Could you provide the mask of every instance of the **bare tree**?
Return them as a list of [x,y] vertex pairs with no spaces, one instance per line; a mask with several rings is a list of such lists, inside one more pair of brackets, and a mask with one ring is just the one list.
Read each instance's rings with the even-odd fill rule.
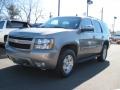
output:
[[0,0],[0,15],[2,11],[5,4],[5,0]]
[[[9,12],[10,11],[10,8],[12,10],[14,8],[14,11],[17,11],[18,8],[16,8],[15,4],[16,4],[16,0],[0,0],[0,17],[1,19],[9,19],[9,15],[10,13],[12,14],[11,12]],[[13,3],[15,3],[13,4]],[[14,5],[14,6],[13,6]],[[8,9],[9,9],[9,10]],[[15,14],[15,13],[14,14]]]
[[37,1],[35,9],[35,19],[34,23],[38,23],[37,22],[39,18],[44,18],[44,16],[42,14],[42,9],[40,9],[38,3],[40,2]]
[[5,0],[0,0],[0,19],[3,19],[4,15],[3,14],[3,9],[5,4]]
[[21,10],[21,16],[20,16],[22,20],[24,17],[29,24],[31,21],[31,17],[34,16],[34,23],[36,23],[37,22],[39,18],[43,18],[42,11],[42,9],[38,7],[40,6],[38,5],[40,0],[25,0],[21,2],[20,0],[19,3],[20,5],[19,6]]
[[6,7],[8,13],[9,19],[13,20],[17,18],[14,17],[19,16],[20,10],[15,6],[17,5],[11,4],[10,5]]
[[17,15],[17,19],[18,18],[21,20],[27,21],[29,24],[32,20],[32,22],[37,23],[39,19],[43,19],[44,17],[42,13],[43,13],[43,10],[41,9],[39,3],[40,5],[40,0],[0,0],[0,16],[2,12],[2,16],[7,17],[5,18],[11,17],[9,18],[14,19]]
[[33,4],[33,0],[26,0],[22,1],[23,2],[19,1],[20,3],[20,8],[22,12],[22,13],[21,16],[22,14],[21,18],[25,17],[27,22],[30,23],[31,19],[31,14],[33,6],[34,8]]

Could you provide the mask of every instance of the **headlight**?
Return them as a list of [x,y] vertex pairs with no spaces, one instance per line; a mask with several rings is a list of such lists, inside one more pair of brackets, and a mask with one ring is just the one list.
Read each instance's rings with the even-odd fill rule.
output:
[[40,38],[42,39],[36,39],[35,42],[34,48],[37,49],[52,49],[54,45],[54,39],[48,38],[50,39],[44,38]]

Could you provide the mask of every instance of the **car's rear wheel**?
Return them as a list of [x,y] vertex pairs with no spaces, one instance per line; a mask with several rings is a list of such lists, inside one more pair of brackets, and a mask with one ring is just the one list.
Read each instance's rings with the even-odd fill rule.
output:
[[104,45],[101,52],[99,58],[98,56],[98,61],[106,61],[107,53],[108,49],[107,45]]
[[120,44],[120,42],[117,42],[117,44]]
[[58,63],[56,69],[56,70],[60,76],[65,77],[69,76],[73,71],[74,66],[76,57],[74,51],[69,49],[65,49],[67,50],[62,51],[59,57]]

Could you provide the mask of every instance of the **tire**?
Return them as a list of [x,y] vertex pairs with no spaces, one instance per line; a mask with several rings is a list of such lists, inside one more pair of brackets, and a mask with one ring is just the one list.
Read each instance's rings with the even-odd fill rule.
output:
[[58,74],[62,77],[68,77],[73,71],[75,63],[76,58],[75,53],[74,51],[70,49],[65,49],[67,50],[63,50],[60,54],[57,65],[56,70]]
[[117,42],[117,44],[120,44],[120,42]]
[[106,60],[108,48],[107,45],[103,45],[103,47],[99,57],[96,59],[101,62],[107,61]]

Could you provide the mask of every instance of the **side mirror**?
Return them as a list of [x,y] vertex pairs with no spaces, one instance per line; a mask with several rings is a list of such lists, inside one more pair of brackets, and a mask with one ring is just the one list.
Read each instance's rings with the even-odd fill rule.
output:
[[86,26],[82,26],[80,29],[81,32],[85,32],[92,31],[93,33],[94,29],[94,26],[90,25]]

